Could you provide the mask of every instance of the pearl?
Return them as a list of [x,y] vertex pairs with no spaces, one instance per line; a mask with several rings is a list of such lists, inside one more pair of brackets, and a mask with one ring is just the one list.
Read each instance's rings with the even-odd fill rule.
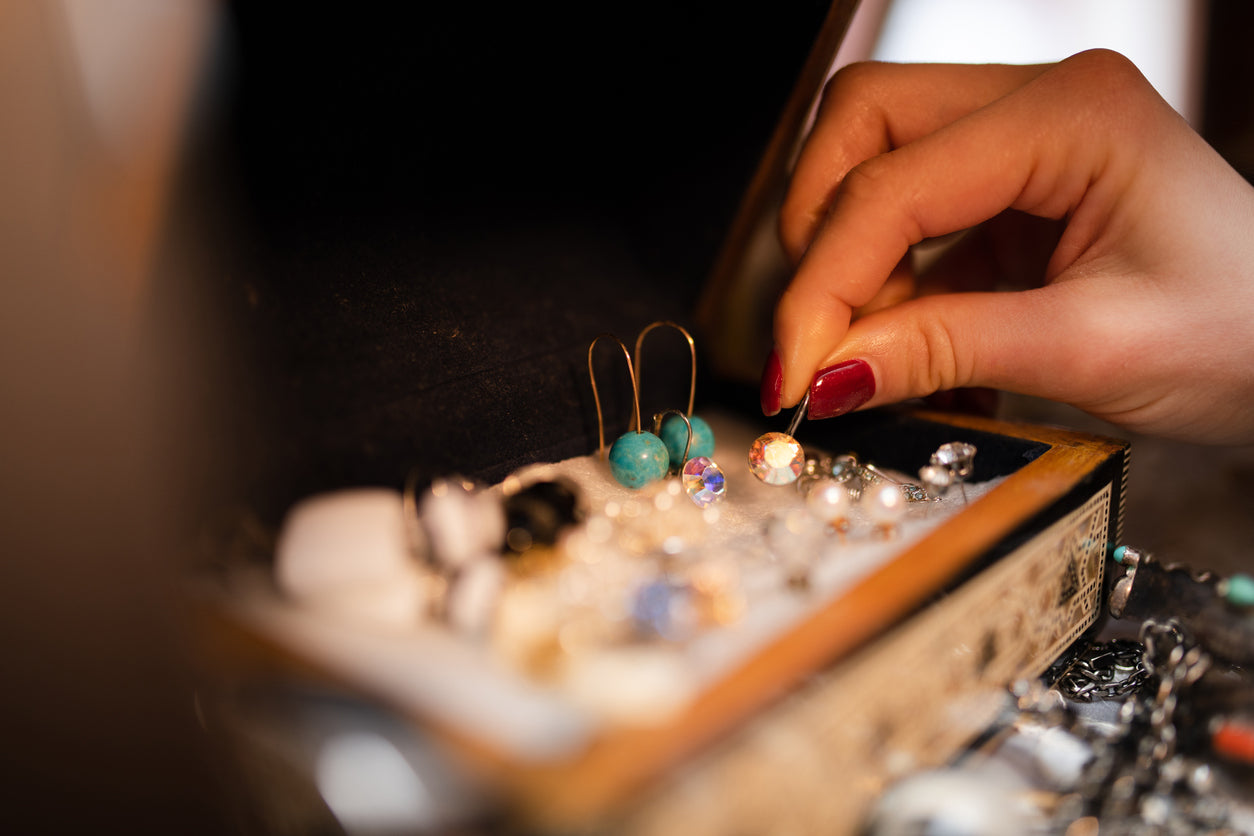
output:
[[818,519],[827,524],[839,528],[846,527],[852,503],[852,499],[847,488],[832,479],[820,479],[812,485],[806,496],[806,508]]
[[875,524],[882,530],[886,531],[894,528],[904,515],[907,509],[907,501],[905,496],[898,485],[889,483],[876,486],[863,496],[863,504],[868,515]]

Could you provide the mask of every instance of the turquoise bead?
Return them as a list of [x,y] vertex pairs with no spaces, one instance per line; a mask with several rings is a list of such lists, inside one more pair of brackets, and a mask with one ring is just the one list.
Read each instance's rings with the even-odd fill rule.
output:
[[[688,429],[681,417],[671,414],[664,419],[661,427],[660,436],[666,447],[672,463],[681,464],[688,437]],[[699,457],[712,458],[714,453],[714,434],[707,422],[699,417],[693,416],[688,419],[692,429],[692,438],[688,453],[688,459]]]
[[650,433],[627,432],[611,445],[609,456],[609,463],[612,475],[620,484],[632,489],[637,489],[666,476],[669,466],[669,458],[665,444],[656,436]]
[[1236,606],[1247,607],[1254,606],[1254,577],[1244,574],[1235,574],[1227,578],[1225,594],[1227,601]]
[[1126,552],[1126,546],[1120,546],[1115,548],[1112,555],[1113,559],[1118,563],[1122,563]]

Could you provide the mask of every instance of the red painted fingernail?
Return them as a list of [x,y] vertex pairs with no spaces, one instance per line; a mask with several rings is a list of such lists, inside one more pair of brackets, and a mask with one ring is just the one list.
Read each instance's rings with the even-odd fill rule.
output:
[[781,409],[782,385],[782,365],[776,350],[772,350],[767,360],[762,376],[760,394],[761,408],[764,415],[773,416],[779,413]]
[[876,388],[874,376],[869,364],[861,360],[850,360],[820,370],[815,376],[811,385],[808,415],[809,419],[822,419],[838,416],[852,411],[866,402],[874,395]]

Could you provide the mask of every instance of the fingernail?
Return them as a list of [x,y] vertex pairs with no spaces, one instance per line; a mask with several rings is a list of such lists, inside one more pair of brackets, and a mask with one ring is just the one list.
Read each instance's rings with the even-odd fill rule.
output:
[[823,419],[837,416],[850,412],[865,403],[874,395],[876,387],[874,376],[870,366],[864,360],[850,360],[829,367],[819,371],[814,378],[810,390],[810,401],[808,415],[809,419]]
[[779,413],[781,409],[782,387],[782,365],[776,350],[772,350],[767,360],[762,376],[760,392],[761,409],[764,415],[773,416]]

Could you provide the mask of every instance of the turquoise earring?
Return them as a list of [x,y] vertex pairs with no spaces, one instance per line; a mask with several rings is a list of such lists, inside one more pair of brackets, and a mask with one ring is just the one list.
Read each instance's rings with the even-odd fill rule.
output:
[[599,455],[605,455],[605,440],[603,414],[593,367],[593,352],[598,341],[603,338],[613,339],[619,346],[625,358],[632,387],[636,429],[620,436],[610,448],[608,458],[611,474],[621,485],[635,490],[665,477],[670,467],[670,458],[666,446],[658,436],[642,430],[639,401],[639,393],[631,357],[626,346],[618,338],[605,334],[594,339],[588,349],[588,369],[597,411],[599,440]]
[[696,356],[695,341],[686,329],[672,321],[656,321],[645,327],[637,338],[635,346],[635,382],[637,394],[640,388],[642,376],[642,357],[641,350],[644,339],[649,332],[658,327],[669,327],[678,331],[686,340],[690,351],[691,363],[689,396],[686,413],[682,417],[687,420],[681,420],[677,410],[669,410],[672,414],[663,421],[657,433],[664,443],[673,464],[680,469],[687,458],[686,450],[693,457],[713,457],[715,443],[713,431],[705,420],[693,415],[696,379]]

